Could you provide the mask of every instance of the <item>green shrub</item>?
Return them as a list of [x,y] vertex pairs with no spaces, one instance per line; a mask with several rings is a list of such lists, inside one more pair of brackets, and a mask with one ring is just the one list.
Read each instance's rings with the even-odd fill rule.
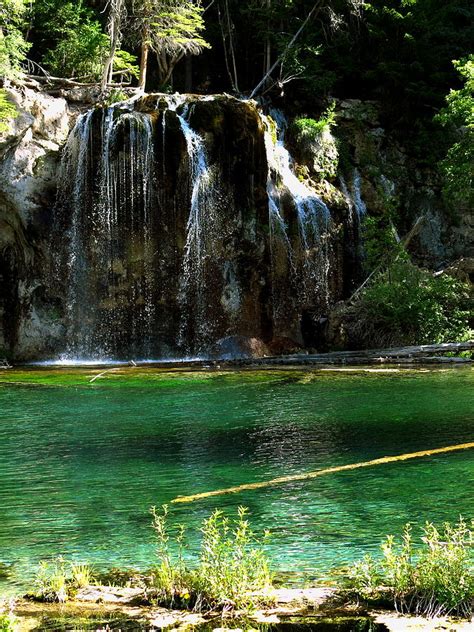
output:
[[296,118],[294,122],[294,131],[297,141],[302,143],[309,142],[313,142],[326,130],[328,130],[335,125],[335,101],[333,101],[323,114],[319,120],[303,117]]
[[14,632],[16,622],[16,618],[13,614],[9,613],[0,613],[0,632]]
[[54,48],[45,55],[44,63],[53,74],[66,77],[74,77],[93,81],[100,79],[103,69],[103,65],[109,50],[109,37],[104,34],[98,21],[88,20],[67,32]]
[[374,280],[361,295],[354,307],[354,317],[353,336],[359,344],[373,347],[394,345],[438,343],[466,340],[472,335],[469,325],[469,320],[472,315],[468,285],[445,274],[435,275],[426,270],[420,269],[407,260],[400,257]]
[[174,556],[171,549],[169,530],[167,524],[167,510],[165,506],[161,515],[152,507],[153,524],[158,540],[158,554],[159,562],[154,571],[154,586],[159,591],[158,598],[161,603],[192,608],[197,611],[210,610],[249,610],[258,602],[267,599],[261,594],[271,587],[271,577],[268,561],[261,544],[255,538],[247,519],[247,510],[240,506],[236,520],[231,520],[220,511],[214,511],[209,518],[203,521],[201,528],[202,538],[198,559],[188,567],[183,554],[186,548],[184,528],[179,526],[174,541],[178,552]]
[[42,600],[63,603],[78,589],[92,584],[94,580],[92,569],[88,565],[82,564],[76,564],[60,557],[51,561],[41,561],[35,579],[35,597]]
[[444,523],[442,531],[429,522],[423,527],[422,546],[414,547],[411,526],[406,525],[400,545],[393,536],[388,536],[381,548],[383,556],[379,561],[369,556],[358,562],[348,571],[348,585],[353,594],[366,600],[377,600],[389,596],[397,610],[430,616],[453,615],[470,617],[473,613],[474,599],[474,520],[470,528],[461,517],[457,524]]
[[320,181],[336,177],[338,168],[339,160],[338,143],[330,132],[332,126],[335,125],[335,102],[333,102],[329,108],[325,111],[320,120],[316,120],[309,118],[297,118],[292,127],[292,132],[296,146],[296,155],[309,167],[312,172],[312,176],[315,180]]
[[9,127],[9,123],[12,119],[17,117],[18,113],[15,105],[8,99],[8,95],[6,91],[0,88],[0,134],[8,131]]
[[13,610],[14,608],[14,603],[12,599],[9,603],[4,603],[0,601],[0,632],[14,632],[17,628],[17,618],[14,614]]

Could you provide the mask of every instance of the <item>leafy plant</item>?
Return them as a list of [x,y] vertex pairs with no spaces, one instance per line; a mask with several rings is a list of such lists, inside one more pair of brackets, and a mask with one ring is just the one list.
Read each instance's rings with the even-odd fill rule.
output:
[[0,632],[14,632],[17,626],[17,618],[14,614],[14,601],[10,599],[9,603],[4,603],[0,602]]
[[171,604],[177,599],[180,601],[188,601],[190,596],[188,590],[187,584],[189,583],[190,577],[185,565],[184,558],[184,535],[185,533],[183,524],[178,526],[178,532],[175,538],[178,550],[176,559],[173,557],[170,546],[170,537],[167,523],[168,509],[165,504],[162,508],[162,514],[158,513],[155,507],[151,508],[152,518],[153,516],[152,525],[157,538],[157,553],[159,561],[158,565],[153,569],[153,580],[155,587],[160,591],[160,599]]
[[366,600],[378,600],[389,594],[397,610],[404,612],[412,612],[429,616],[454,615],[470,617],[473,613],[474,599],[474,520],[470,526],[461,518],[457,524],[445,523],[441,530],[431,523],[426,523],[421,540],[423,544],[416,548],[414,544],[411,525],[406,525],[400,544],[390,535],[382,545],[382,557],[379,561],[369,556],[358,562],[348,571],[347,585],[355,595]]
[[419,344],[449,342],[469,339],[472,334],[469,324],[471,316],[469,287],[464,283],[444,274],[436,275],[413,265],[407,258],[400,257],[385,270],[377,276],[361,295],[354,307],[355,316],[354,335],[358,344],[369,346],[386,346],[402,344]]
[[124,101],[128,99],[127,95],[121,90],[117,89],[112,89],[105,100],[105,105],[108,106]]
[[[271,577],[268,561],[264,552],[260,545],[254,541],[254,535],[246,518],[248,511],[245,507],[238,507],[238,520],[230,521],[221,511],[215,510],[209,518],[203,522],[201,529],[203,535],[199,563],[196,575],[200,601],[208,608],[231,608],[244,609],[253,606],[251,593],[271,587]],[[263,538],[269,537],[267,532]]]
[[64,603],[74,591],[78,589],[89,585],[94,582],[93,572],[91,568],[84,564],[76,564],[61,557],[51,561],[41,561],[35,579],[35,596],[40,599],[48,601]]
[[335,101],[333,101],[318,121],[312,118],[300,117],[296,118],[294,122],[295,134],[297,141],[303,143],[314,142],[325,130],[329,130],[336,124],[335,105]]
[[59,558],[53,561],[40,561],[38,571],[35,580],[35,596],[46,601],[64,602],[68,599],[67,582],[67,563],[63,558]]
[[456,126],[458,140],[450,148],[445,158],[440,164],[444,185],[443,191],[445,199],[451,208],[459,206],[472,206],[474,202],[474,54],[461,60],[452,62],[465,82],[460,90],[451,90],[446,98],[447,107],[441,110],[435,119],[445,126]]
[[154,571],[154,584],[159,592],[158,598],[163,603],[170,605],[177,603],[184,607],[191,607],[195,610],[214,610],[251,609],[257,600],[266,598],[255,596],[256,591],[260,593],[271,587],[271,575],[267,558],[260,542],[256,539],[247,519],[247,509],[239,506],[237,519],[231,520],[220,511],[214,511],[208,519],[204,520],[201,527],[202,539],[198,559],[190,566],[186,565],[184,552],[186,548],[184,527],[178,526],[174,542],[178,552],[173,557],[167,519],[168,511],[165,505],[161,514],[152,507],[153,525],[158,541],[158,555],[159,563]]

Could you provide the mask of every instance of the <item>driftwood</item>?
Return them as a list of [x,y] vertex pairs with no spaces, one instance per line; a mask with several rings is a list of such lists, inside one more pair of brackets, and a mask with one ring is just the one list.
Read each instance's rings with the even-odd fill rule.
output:
[[250,358],[233,360],[228,363],[241,366],[250,365],[254,366],[295,365],[322,365],[326,364],[347,365],[381,364],[386,363],[426,363],[465,362],[472,362],[472,360],[458,357],[447,358],[443,355],[449,353],[458,354],[465,351],[474,351],[474,340],[456,343],[445,343],[380,349],[345,351],[314,354],[297,354],[267,357],[255,359]]

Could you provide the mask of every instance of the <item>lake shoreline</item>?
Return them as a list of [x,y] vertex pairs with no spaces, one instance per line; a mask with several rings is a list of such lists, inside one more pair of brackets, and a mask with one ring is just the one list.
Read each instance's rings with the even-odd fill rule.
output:
[[474,358],[458,355],[464,353],[474,352],[474,341],[462,342],[370,349],[335,351],[320,353],[301,352],[292,354],[255,357],[210,356],[193,358],[169,358],[144,360],[134,359],[70,359],[48,360],[38,362],[10,364],[5,360],[0,366],[0,370],[43,367],[48,368],[86,368],[103,367],[105,371],[114,368],[165,368],[170,370],[179,369],[238,369],[255,368],[262,369],[278,367],[287,368],[313,366],[332,368],[344,365],[354,366],[375,365],[390,365],[413,366],[442,364],[455,365],[472,364]]
[[426,629],[433,631],[449,629],[455,632],[472,629],[474,619],[466,620],[449,617],[424,618],[419,616],[400,614],[390,609],[371,606],[349,600],[343,593],[330,586],[304,589],[290,588],[281,588],[273,590],[274,602],[270,607],[257,609],[250,613],[196,613],[191,611],[165,608],[146,603],[146,597],[140,589],[99,586],[89,586],[78,591],[76,597],[62,604],[40,602],[23,598],[15,603],[15,615],[18,619],[19,631],[46,629],[76,629],[142,630],[165,629],[181,630],[192,629],[212,630],[217,629],[236,630],[247,629],[294,630],[308,629],[345,632],[351,630],[386,632],[403,630],[408,632]]

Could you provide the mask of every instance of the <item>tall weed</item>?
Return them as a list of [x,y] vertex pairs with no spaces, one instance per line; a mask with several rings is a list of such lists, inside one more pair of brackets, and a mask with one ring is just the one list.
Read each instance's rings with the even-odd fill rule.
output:
[[158,563],[154,572],[154,583],[157,590],[159,600],[163,603],[192,607],[195,611],[212,610],[247,610],[252,608],[262,597],[265,590],[270,588],[272,580],[267,557],[262,547],[263,541],[269,536],[265,533],[262,543],[256,539],[248,521],[246,508],[239,507],[237,517],[232,520],[216,509],[201,525],[201,543],[198,558],[190,559],[188,565],[185,560],[185,551],[186,545],[184,528],[179,526],[175,537],[171,541],[167,519],[168,511],[165,505],[161,513],[152,507],[153,525],[158,541]]
[[368,600],[378,600],[387,596],[391,598],[396,609],[402,612],[411,612],[428,616],[454,615],[470,617],[474,610],[474,520],[470,526],[462,518],[455,524],[445,523],[441,530],[431,523],[427,523],[424,528],[420,546],[416,547],[413,542],[411,525],[406,525],[400,544],[390,535],[382,545],[382,558],[378,561],[369,556],[358,562],[348,571],[348,585],[356,596]]

